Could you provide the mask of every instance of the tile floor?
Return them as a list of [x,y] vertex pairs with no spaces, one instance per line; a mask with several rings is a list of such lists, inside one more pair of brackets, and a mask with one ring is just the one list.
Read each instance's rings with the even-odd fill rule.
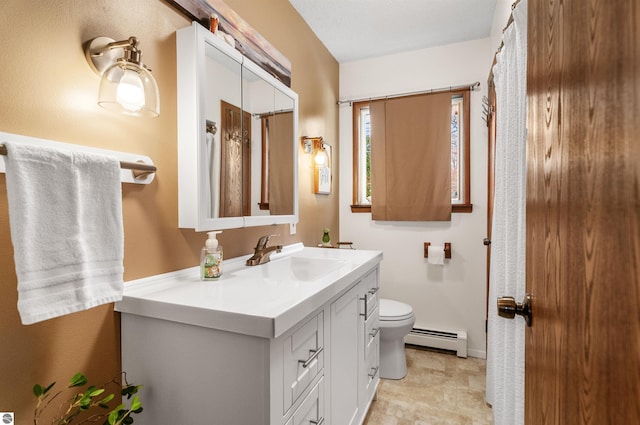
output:
[[484,401],[485,392],[486,360],[472,358],[459,358],[453,354],[428,350],[406,346],[408,374],[403,380],[388,380],[382,379],[378,388],[377,398],[372,404],[364,425],[492,425],[491,410]]

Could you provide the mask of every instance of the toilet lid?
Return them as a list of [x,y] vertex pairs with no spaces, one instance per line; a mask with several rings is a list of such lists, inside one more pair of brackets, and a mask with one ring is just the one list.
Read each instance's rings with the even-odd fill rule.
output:
[[380,299],[379,306],[380,320],[402,320],[411,317],[413,314],[413,310],[411,306],[407,304],[398,301],[385,299]]

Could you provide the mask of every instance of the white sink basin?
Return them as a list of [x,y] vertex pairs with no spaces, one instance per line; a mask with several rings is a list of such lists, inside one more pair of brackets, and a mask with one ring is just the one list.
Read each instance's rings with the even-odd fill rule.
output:
[[346,261],[337,259],[298,257],[296,256],[289,256],[278,259],[272,260],[268,263],[256,266],[248,267],[234,273],[237,277],[249,278],[254,277],[267,280],[270,282],[290,282],[294,281],[303,282],[307,282],[314,281],[322,277],[346,264]]

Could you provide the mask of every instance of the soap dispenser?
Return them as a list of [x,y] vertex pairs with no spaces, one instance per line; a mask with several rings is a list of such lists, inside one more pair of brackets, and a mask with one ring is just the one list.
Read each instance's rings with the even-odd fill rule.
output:
[[208,237],[202,250],[200,267],[202,280],[217,280],[222,274],[222,269],[223,251],[215,235],[223,231],[212,231],[207,233]]

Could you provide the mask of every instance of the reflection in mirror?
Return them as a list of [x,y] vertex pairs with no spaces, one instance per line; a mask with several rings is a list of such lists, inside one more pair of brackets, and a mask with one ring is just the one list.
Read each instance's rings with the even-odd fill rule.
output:
[[220,123],[219,136],[208,132],[206,156],[209,164],[210,202],[210,217],[216,218],[264,215],[294,215],[294,178],[293,173],[294,157],[293,114],[294,100],[257,75],[214,48],[207,51],[207,95],[205,101],[207,105],[207,120]]
[[294,100],[244,66],[243,71],[243,108],[252,114],[250,127],[252,152],[251,167],[251,189],[249,193],[252,216],[265,215],[294,215],[294,153],[295,149],[293,132],[294,128],[293,116]]
[[295,142],[297,127],[297,94],[277,81],[265,71],[198,25],[177,31],[178,75],[179,227],[194,228],[199,231],[274,224],[295,223],[297,219],[297,146]]
[[291,141],[293,137],[293,112],[284,110],[263,118],[265,133],[263,137],[263,166],[267,169],[263,169],[263,176],[261,188],[261,205],[267,204],[270,214],[280,215],[293,214],[293,153],[291,147]]
[[[240,109],[237,105],[241,105],[241,64],[209,44],[205,44],[206,48],[205,76],[206,88],[204,100],[205,104],[205,116],[207,121],[220,123],[220,129],[214,135],[212,131],[206,133],[206,145],[205,154],[208,170],[208,188],[205,192],[209,195],[209,217],[215,218],[224,217],[243,216],[242,191],[242,185],[238,186],[236,192],[230,189],[236,181],[242,181],[242,177],[233,173],[233,159],[229,159],[234,147],[238,150],[238,143],[241,132],[241,118],[239,113]],[[241,153],[239,158],[244,158]]]
[[220,196],[219,217],[232,217],[250,215],[250,199],[246,194],[250,193],[251,163],[251,128],[242,124],[250,121],[249,114],[241,109],[222,100],[221,105],[221,149],[220,182],[219,192]]

